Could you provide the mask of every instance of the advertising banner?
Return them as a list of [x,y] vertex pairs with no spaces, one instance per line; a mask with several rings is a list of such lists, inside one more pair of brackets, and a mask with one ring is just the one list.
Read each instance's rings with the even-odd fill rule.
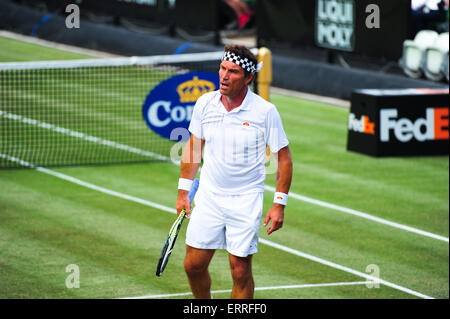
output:
[[197,71],[173,76],[159,84],[150,91],[143,105],[142,112],[143,117],[150,129],[162,137],[172,140],[177,140],[181,137],[189,137],[188,130],[191,119],[194,106],[198,98],[205,93],[219,89],[219,78],[217,73],[209,72],[200,72]]
[[355,38],[354,34],[355,28],[355,15],[356,9],[355,0],[332,1],[328,0],[317,0],[315,14],[316,19],[315,24],[315,39],[317,46],[331,49],[347,51],[355,51]]
[[400,156],[443,155],[449,154],[449,89],[423,89],[383,90],[368,89],[355,91],[352,95],[348,124],[348,131],[347,150],[374,156]]

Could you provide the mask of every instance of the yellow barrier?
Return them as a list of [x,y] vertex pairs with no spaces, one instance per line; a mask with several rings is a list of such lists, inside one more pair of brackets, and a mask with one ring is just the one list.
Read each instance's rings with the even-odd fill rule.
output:
[[[268,48],[262,47],[258,51],[258,63],[263,62],[262,69],[257,73],[258,89],[258,94],[263,98],[268,101],[270,101],[270,85],[272,81],[272,61],[271,52]],[[267,146],[266,163],[270,161],[270,154],[271,154],[269,145]]]
[[258,89],[258,94],[266,100],[270,102],[270,85],[272,81],[272,62],[271,51],[265,47],[261,47],[258,51],[258,63],[263,62],[262,69],[257,73]]

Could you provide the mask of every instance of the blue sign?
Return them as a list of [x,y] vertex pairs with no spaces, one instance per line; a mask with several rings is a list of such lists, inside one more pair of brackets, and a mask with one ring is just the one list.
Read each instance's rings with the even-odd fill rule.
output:
[[163,81],[151,90],[146,99],[143,106],[143,116],[148,126],[156,133],[164,138],[171,139],[171,134],[174,129],[181,128],[188,129],[195,103],[199,97],[205,93],[218,89],[219,85],[219,78],[217,73],[207,72],[191,72],[186,74],[176,75]]

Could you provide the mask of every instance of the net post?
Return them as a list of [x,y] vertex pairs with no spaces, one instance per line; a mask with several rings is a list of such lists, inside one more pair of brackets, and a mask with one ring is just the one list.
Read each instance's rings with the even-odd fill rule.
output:
[[[263,62],[263,65],[261,69],[257,74],[258,88],[258,94],[263,98],[268,101],[270,101],[270,85],[272,81],[272,59],[271,52],[267,47],[262,47],[258,49],[258,53],[257,57],[258,59],[258,63]],[[269,146],[267,146],[266,159],[266,163],[270,162],[271,151]]]
[[261,97],[270,102],[270,85],[272,81],[272,58],[271,51],[265,47],[261,47],[258,51],[258,63],[263,62],[262,68],[257,74],[258,88],[258,92]]

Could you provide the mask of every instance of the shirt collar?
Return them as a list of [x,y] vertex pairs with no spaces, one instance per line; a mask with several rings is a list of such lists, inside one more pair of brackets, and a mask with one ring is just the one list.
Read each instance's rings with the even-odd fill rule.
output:
[[236,108],[229,112],[227,112],[225,108],[221,102],[221,100],[222,94],[221,96],[219,89],[217,92],[216,96],[213,101],[213,103],[217,106],[219,106],[223,108],[221,110],[225,113],[238,112],[242,110],[246,110],[249,109],[250,105],[249,101],[251,98],[251,94],[253,94],[250,89],[251,88],[247,87],[247,92],[245,97],[240,106]]

